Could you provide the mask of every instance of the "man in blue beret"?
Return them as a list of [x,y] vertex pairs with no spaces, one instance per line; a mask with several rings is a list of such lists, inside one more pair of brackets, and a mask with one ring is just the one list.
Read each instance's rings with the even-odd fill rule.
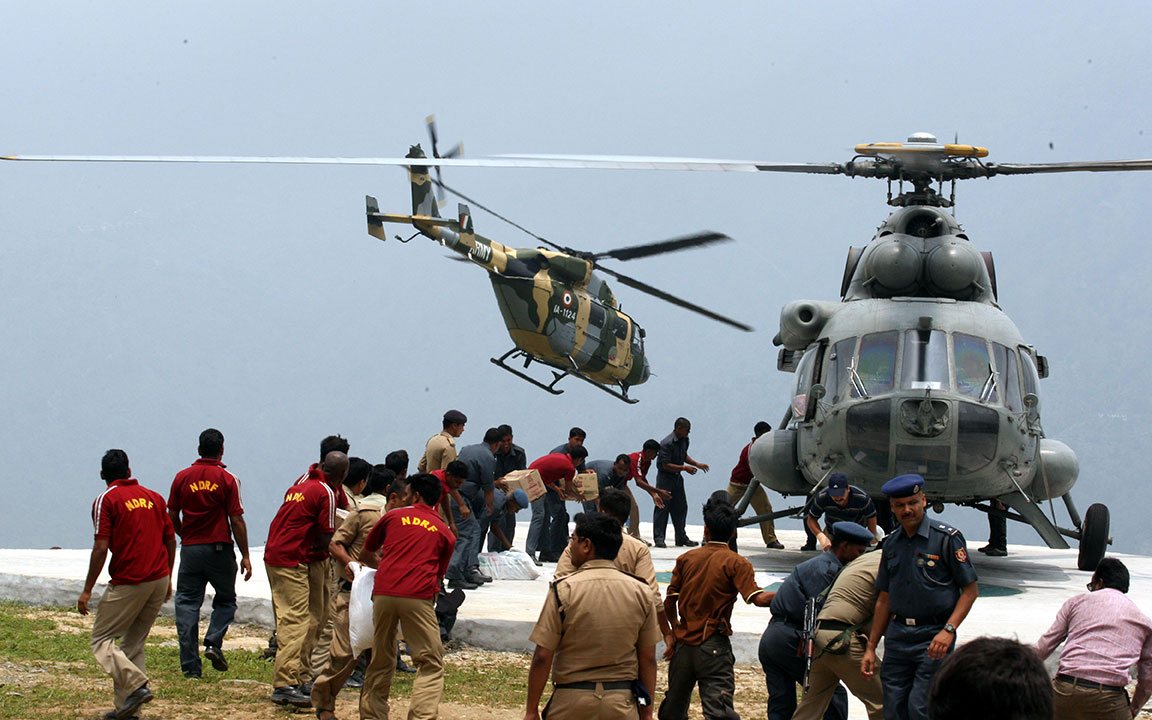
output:
[[876,584],[878,592],[871,634],[861,664],[861,672],[868,678],[875,672],[877,644],[886,636],[886,647],[881,679],[884,692],[883,708],[885,720],[927,720],[929,690],[935,672],[955,644],[957,628],[966,617],[978,595],[976,574],[968,557],[965,541],[959,531],[944,523],[926,518],[927,501],[922,491],[924,480],[920,475],[910,474],[896,477],[883,485],[882,492],[889,498],[893,516],[902,527],[885,538]]
[[[769,720],[790,720],[796,709],[796,684],[802,682],[806,660],[798,654],[803,632],[805,605],[810,598],[817,598],[820,603],[842,567],[863,554],[873,539],[872,534],[862,526],[849,521],[832,525],[832,542],[829,550],[796,566],[780,587],[770,605],[772,619],[762,636],[758,651],[769,695],[767,711]],[[838,687],[830,705],[824,715],[825,720],[842,720],[847,717],[847,697],[843,687]]]

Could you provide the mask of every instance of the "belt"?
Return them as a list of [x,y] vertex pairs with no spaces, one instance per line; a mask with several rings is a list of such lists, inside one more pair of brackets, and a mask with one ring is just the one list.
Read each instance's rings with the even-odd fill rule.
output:
[[1082,679],[1077,677],[1065,674],[1057,674],[1056,679],[1073,685],[1093,689],[1120,691],[1126,691],[1126,686],[1110,685],[1100,683]]
[[633,681],[615,681],[601,682],[587,681],[585,682],[575,682],[556,684],[554,685],[555,689],[597,690],[597,686],[601,686],[605,690],[620,690],[631,689],[633,685]]
[[892,615],[892,620],[900,624],[907,626],[921,626],[942,625],[946,624],[951,613],[943,615],[920,617],[907,617],[896,615]]
[[829,631],[846,630],[855,626],[846,622],[831,620],[817,621],[817,630],[825,630]]

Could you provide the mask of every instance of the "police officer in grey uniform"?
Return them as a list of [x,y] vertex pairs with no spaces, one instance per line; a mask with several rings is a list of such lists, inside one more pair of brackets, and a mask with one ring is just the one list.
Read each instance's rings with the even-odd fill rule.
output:
[[957,628],[965,618],[977,596],[977,577],[968,557],[964,538],[956,528],[924,516],[927,502],[922,490],[924,479],[915,474],[897,476],[882,487],[882,492],[889,498],[893,515],[901,527],[885,538],[876,584],[878,595],[871,634],[861,665],[861,673],[870,677],[875,670],[876,648],[882,636],[886,638],[884,661],[881,676],[884,693],[883,709],[885,720],[926,720],[929,691],[933,676],[944,658],[954,648]]
[[[798,654],[803,628],[805,605],[808,599],[821,596],[831,585],[842,567],[864,553],[874,536],[864,527],[851,522],[840,522],[832,526],[832,545],[829,550],[796,566],[777,592],[771,604],[772,620],[761,637],[758,655],[764,672],[768,693],[768,720],[790,720],[796,709],[796,684],[802,681],[805,662]],[[847,716],[847,696],[843,687],[838,687],[824,716],[825,720],[844,720]]]

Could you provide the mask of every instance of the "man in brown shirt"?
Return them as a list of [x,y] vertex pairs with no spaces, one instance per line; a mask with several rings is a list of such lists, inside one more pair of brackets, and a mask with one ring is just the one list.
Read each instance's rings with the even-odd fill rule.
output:
[[[555,689],[545,709],[548,720],[631,719],[652,720],[651,693],[656,681],[655,647],[660,636],[648,586],[612,565],[623,540],[620,522],[601,512],[577,514],[575,531],[569,543],[572,561],[578,570],[553,582],[530,640],[536,644],[528,679],[525,720],[539,720],[539,702],[551,671]],[[638,679],[643,688],[643,704],[638,703],[632,689]]]
[[333,628],[329,659],[313,684],[311,695],[312,705],[320,720],[334,720],[335,697],[356,668],[357,658],[352,651],[349,633],[349,608],[352,573],[348,565],[358,560],[366,538],[384,511],[410,503],[407,479],[397,479],[395,473],[383,465],[376,465],[370,470],[363,493],[356,509],[349,513],[332,538],[329,547],[333,560],[341,564],[342,572],[340,587],[333,600],[330,617]]
[[455,440],[463,433],[467,419],[463,413],[457,410],[448,410],[443,417],[443,430],[430,438],[427,442],[425,451],[418,463],[418,472],[425,473],[445,469],[449,463],[457,459]]
[[704,545],[681,555],[677,560],[664,604],[676,641],[665,651],[665,658],[670,658],[668,673],[668,689],[658,712],[661,720],[686,718],[693,688],[698,682],[703,713],[706,718],[740,719],[733,707],[734,679],[734,659],[729,638],[732,632],[731,615],[738,593],[748,603],[763,607],[769,606],[775,593],[763,591],[755,582],[753,567],[749,561],[729,548],[728,542],[736,531],[737,516],[730,504],[707,504],[704,514]]
[[797,708],[792,720],[820,720],[824,715],[840,681],[865,705],[869,720],[883,720],[883,693],[879,673],[867,678],[860,673],[860,665],[866,647],[877,595],[875,584],[882,552],[872,551],[849,563],[838,575],[817,618],[814,658],[809,675],[809,688]]
[[[672,645],[673,639],[662,601],[650,550],[646,542],[626,533],[614,562],[618,569],[646,583],[650,590],[661,633],[668,645]],[[618,520],[623,528],[629,517],[633,500],[629,494],[616,488],[606,487],[599,497],[601,511]],[[565,550],[557,564],[555,577],[562,577],[577,570],[572,560],[570,544]]]

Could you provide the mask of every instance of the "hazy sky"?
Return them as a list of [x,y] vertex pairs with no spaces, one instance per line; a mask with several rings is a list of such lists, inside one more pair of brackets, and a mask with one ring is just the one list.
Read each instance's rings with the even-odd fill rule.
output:
[[[166,494],[173,474],[193,460],[199,431],[213,425],[226,434],[226,463],[242,478],[252,543],[261,544],[283,489],[317,458],[319,438],[338,431],[369,461],[402,446],[417,457],[448,407],[471,417],[462,445],[479,441],[485,427],[509,421],[532,458],[564,440],[569,425],[585,426],[592,458],[608,458],[668,433],[676,415],[693,419],[692,455],[714,469],[690,480],[693,519],[706,493],[721,487],[758,419],[780,421],[791,376],[777,372],[772,339],[782,304],[800,298],[836,300],[847,248],[865,244],[887,213],[883,183],[824,176],[454,169],[444,179],[557,243],[596,251],[711,228],[737,238],[727,246],[616,265],[623,271],[757,327],[746,335],[621,287],[616,296],[646,330],[654,379],[633,391],[641,404],[629,407],[579,382],[552,398],[487,362],[511,347],[485,274],[443,259],[447,252],[425,240],[382,244],[365,233],[363,196],[376,195],[385,211],[410,211],[406,173],[396,168],[16,164],[0,163],[1,438],[9,474],[0,540],[3,547],[87,546],[101,453],[124,447],[141,482]],[[793,161],[848,161],[857,142],[898,141],[919,130],[991,148],[991,160],[1025,162],[1152,157],[1147,3],[1011,3],[1000,10],[955,3],[355,3],[9,3],[0,4],[5,41],[0,47],[0,154],[159,154],[392,156],[425,139],[423,117],[435,111],[446,143],[463,140],[469,156],[516,152],[641,154]],[[1152,418],[1148,396],[1147,219],[1152,173],[1007,177],[959,185],[957,214],[974,243],[996,254],[1001,304],[1053,368],[1042,388],[1044,430],[1077,450],[1082,466],[1077,503],[1108,502],[1118,549],[1151,551],[1139,490]],[[509,245],[532,245],[531,240],[476,210],[476,230]],[[982,516],[950,507],[944,515],[983,545]],[[1037,542],[1034,531],[1013,525],[1010,540]]]

